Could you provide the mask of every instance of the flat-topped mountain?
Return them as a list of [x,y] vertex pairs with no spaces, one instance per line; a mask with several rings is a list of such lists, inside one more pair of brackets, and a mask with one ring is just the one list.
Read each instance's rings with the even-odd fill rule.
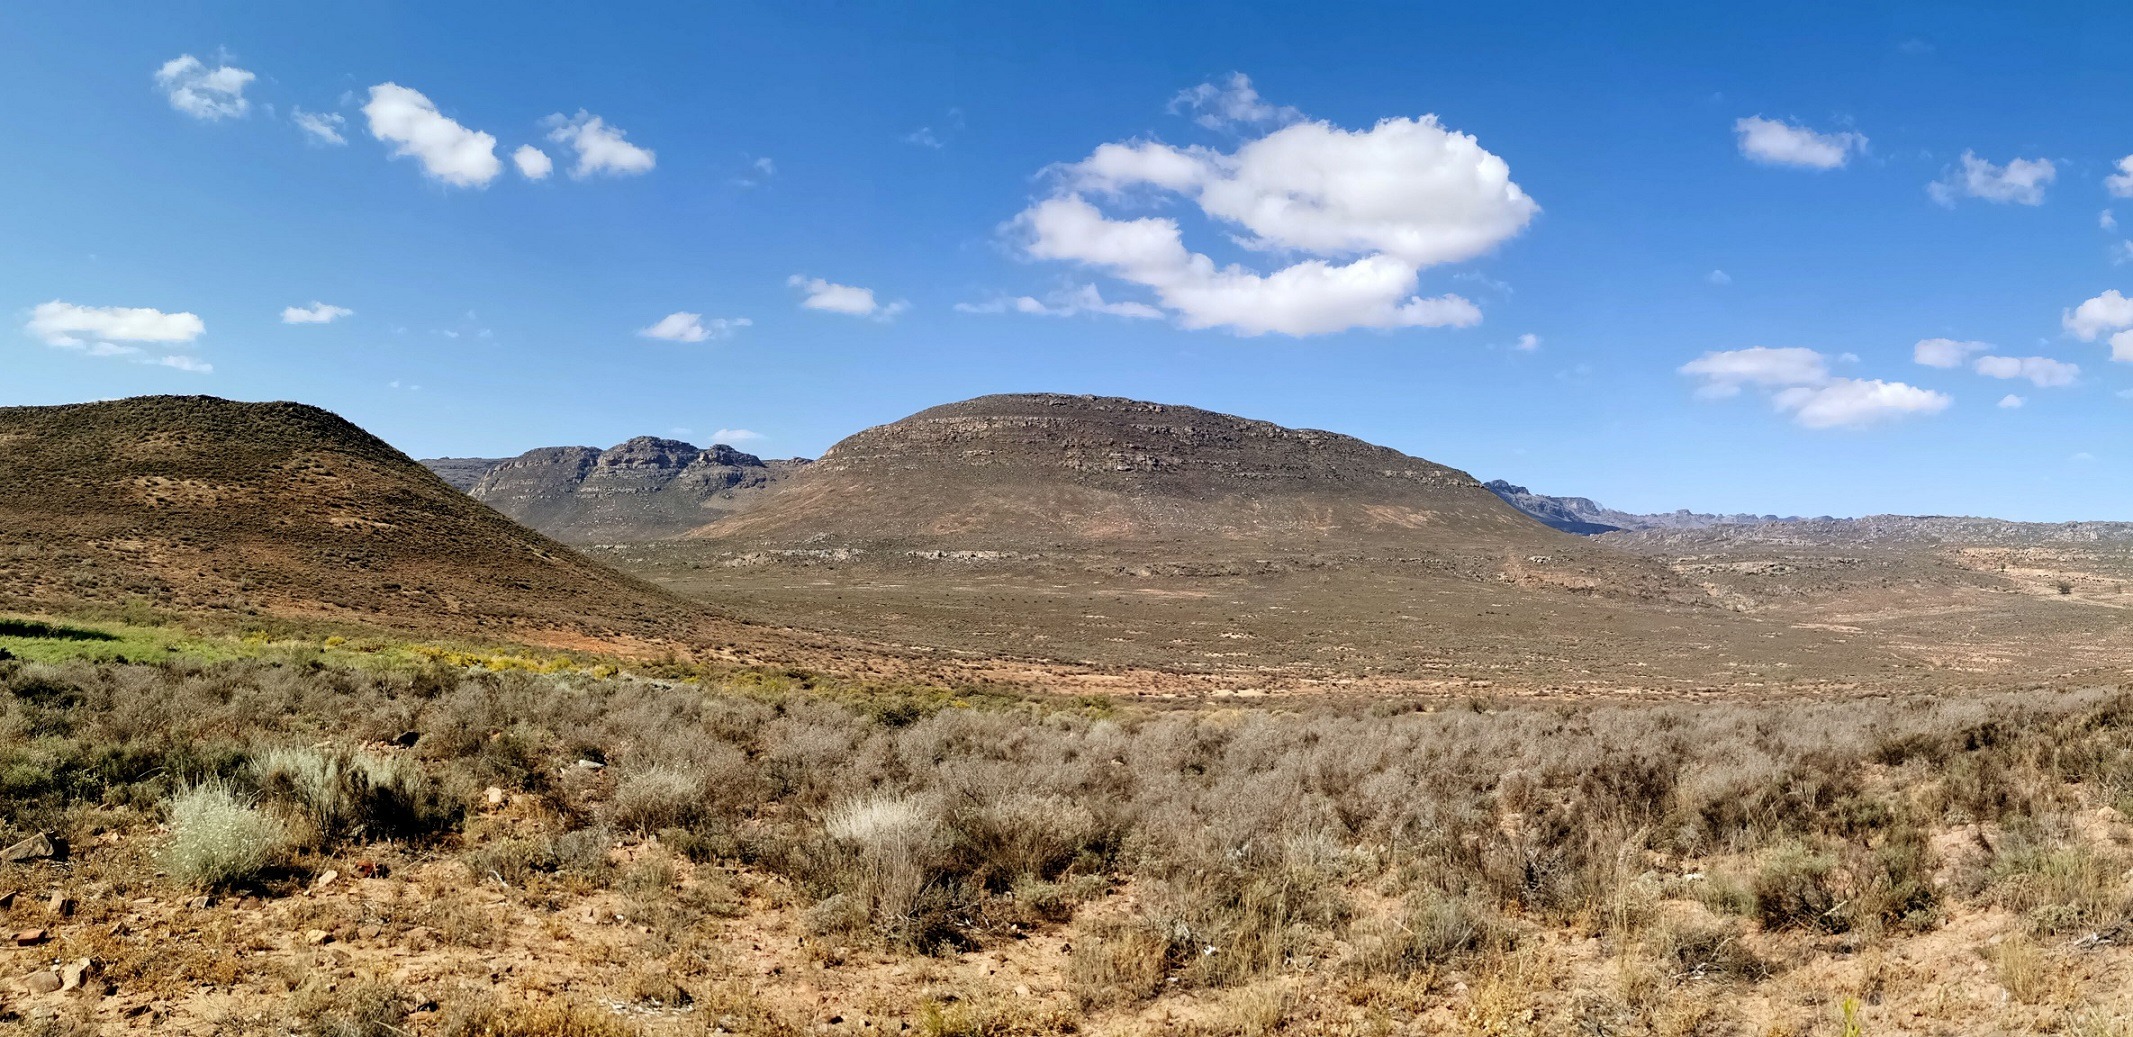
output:
[[1695,513],[1685,509],[1664,513],[1647,514],[1631,513],[1604,506],[1588,498],[1542,495],[1504,480],[1493,480],[1484,485],[1508,503],[1547,525],[1571,533],[1590,535],[1626,530],[1674,530],[1699,529],[1719,525],[1750,525],[1760,523],[1794,521],[1769,515]]
[[706,615],[700,608],[591,561],[469,498],[382,441],[329,411],[292,403],[244,403],[203,396],[162,396],[65,406],[0,408],[0,592],[0,607],[41,610],[142,600],[173,610],[272,615],[543,641],[560,634],[680,636]]
[[607,450],[581,446],[538,448],[510,460],[442,459],[422,462],[448,480],[463,480],[466,493],[517,521],[568,543],[603,543],[646,540],[678,535],[743,507],[749,498],[808,462],[765,460],[721,444],[702,449],[684,442],[648,436],[635,438]]
[[1277,425],[1194,408],[1108,397],[1020,394],[987,396],[938,407],[851,436],[743,511],[703,526],[694,537],[759,545],[882,546],[968,550],[1030,550],[1181,543],[1216,552],[1333,553],[1392,542],[1433,548],[1548,550],[1568,541],[1505,503],[1464,472],[1344,435]]

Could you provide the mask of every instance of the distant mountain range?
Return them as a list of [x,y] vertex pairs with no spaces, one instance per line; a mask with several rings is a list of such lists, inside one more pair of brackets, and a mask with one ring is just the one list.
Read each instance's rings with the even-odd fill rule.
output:
[[1543,495],[1503,480],[1493,480],[1484,485],[1507,503],[1547,525],[1570,533],[1589,535],[1620,531],[1701,529],[1721,525],[1748,525],[1800,520],[1772,515],[1694,513],[1685,509],[1662,514],[1637,514],[1606,507],[1588,498]]

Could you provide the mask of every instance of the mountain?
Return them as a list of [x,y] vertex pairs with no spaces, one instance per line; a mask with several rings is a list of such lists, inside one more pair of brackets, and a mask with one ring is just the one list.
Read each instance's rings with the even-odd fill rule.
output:
[[1651,514],[1630,513],[1606,507],[1588,498],[1542,495],[1503,480],[1493,480],[1483,485],[1503,500],[1539,521],[1554,528],[1579,535],[1594,535],[1616,531],[1657,529],[1672,530],[1700,529],[1720,525],[1748,525],[1773,522],[1796,521],[1772,515],[1733,514],[1729,515],[1694,513],[1685,509],[1669,513]]
[[501,458],[435,458],[421,460],[421,464],[429,469],[455,488],[463,492],[471,491],[488,472],[509,459]]
[[851,436],[740,512],[702,525],[692,537],[776,547],[1038,551],[1186,543],[1213,553],[1342,551],[1370,545],[1494,550],[1556,549],[1570,542],[1501,501],[1465,472],[1332,432],[1290,428],[1194,408],[1106,397],[1029,394],[988,396],[938,407]]
[[377,438],[330,412],[294,403],[244,403],[204,396],[159,396],[66,406],[0,409],[0,608],[47,610],[142,601],[176,611],[320,620],[431,632],[476,633],[532,643],[576,643],[587,637],[685,638],[711,618],[702,608],[597,564],[483,506]]
[[745,506],[750,499],[808,462],[802,460],[768,461],[721,444],[704,449],[672,439],[638,437],[606,450],[581,446],[540,448],[511,459],[487,462],[476,459],[438,459],[422,463],[475,498],[517,521],[563,541],[582,544],[639,541],[679,535]]

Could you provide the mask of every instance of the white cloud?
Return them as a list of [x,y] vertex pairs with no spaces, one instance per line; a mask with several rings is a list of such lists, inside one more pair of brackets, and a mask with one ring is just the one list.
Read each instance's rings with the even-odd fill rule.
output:
[[945,147],[945,142],[938,137],[930,126],[923,126],[901,138],[904,142],[933,149],[940,149]]
[[908,302],[901,301],[885,304],[879,303],[872,289],[833,283],[819,278],[810,278],[795,274],[787,279],[788,285],[802,290],[806,295],[801,304],[804,308],[888,321],[909,308]]
[[1827,358],[1817,351],[1801,347],[1753,347],[1739,350],[1709,352],[1679,367],[1678,373],[1703,379],[1705,383],[1696,391],[1699,397],[1714,399],[1735,396],[1745,384],[1767,388],[1822,384],[1830,379]]
[[2122,265],[2129,262],[2133,262],[2133,240],[2122,240],[2112,246],[2109,252],[2113,265]]
[[1519,336],[1512,347],[1516,350],[1528,352],[1537,351],[1541,343],[1540,337],[1532,333],[1526,333]]
[[344,117],[335,113],[314,113],[295,107],[290,118],[305,133],[307,138],[315,143],[330,145],[346,145],[346,140],[340,131],[345,125]]
[[543,151],[531,145],[521,145],[512,154],[512,159],[519,172],[527,179],[537,181],[542,180],[549,176],[553,168],[552,159]]
[[2033,206],[2042,204],[2046,187],[2056,179],[2056,168],[2049,159],[2013,159],[2004,166],[1996,166],[1967,150],[1960,157],[1960,167],[1949,171],[1942,179],[1928,184],[1927,192],[1934,201],[1944,206],[1952,207],[1960,197],[1970,197],[2001,204],[2013,203]]
[[1717,286],[1724,286],[1729,285],[1733,282],[1733,278],[1721,269],[1714,269],[1705,276],[1707,283]]
[[[2082,341],[2093,341],[2107,333],[2133,328],[2133,301],[2114,289],[2084,301],[2075,308],[2062,313],[2062,327]],[[2117,337],[2113,336],[2114,359],[2133,359],[2116,355]]]
[[1068,317],[1086,314],[1106,315],[1132,319],[1161,319],[1162,311],[1145,303],[1133,301],[1109,301],[1104,299],[1096,285],[1083,285],[1051,293],[1044,301],[1030,296],[998,298],[981,303],[957,303],[954,308],[959,312],[981,314],[1017,313],[1031,315]]
[[688,312],[675,312],[648,327],[639,330],[637,334],[642,337],[671,341],[695,343],[713,339],[730,338],[737,329],[752,326],[752,321],[747,318],[717,318],[706,321],[701,314]]
[[1192,112],[1197,123],[1212,130],[1236,125],[1285,124],[1301,120],[1304,116],[1294,108],[1273,106],[1264,102],[1243,73],[1234,71],[1223,83],[1204,83],[1179,93],[1168,105],[1171,113]]
[[2104,182],[2107,191],[2112,197],[2125,198],[2133,198],[2133,154],[2119,159],[2116,165],[2118,172],[2106,178]]
[[2110,338],[2109,343],[2111,347],[2111,360],[2118,362],[2133,362],[2133,330],[2119,331]]
[[495,154],[496,138],[488,133],[474,131],[441,114],[431,100],[418,91],[389,82],[370,87],[370,100],[363,108],[373,138],[392,143],[394,157],[415,156],[429,177],[456,186],[485,186],[501,173],[501,163]]
[[152,308],[86,307],[55,300],[35,306],[24,329],[49,345],[64,348],[92,350],[91,339],[107,347],[112,342],[148,342],[189,343],[204,333],[204,321],[190,312],[166,313]]
[[576,116],[567,117],[559,113],[550,116],[544,123],[552,128],[547,139],[575,150],[578,159],[569,174],[574,178],[584,178],[595,174],[634,175],[650,171],[656,164],[656,153],[625,141],[625,132],[608,124],[600,117],[581,109]]
[[326,324],[342,317],[353,315],[354,310],[314,301],[307,307],[286,307],[280,316],[284,324]]
[[1734,125],[1740,153],[1751,160],[1763,164],[1827,170],[1845,167],[1853,153],[1864,153],[1869,140],[1864,135],[1848,131],[1821,133],[1800,125],[1756,116],[1738,119]]
[[1952,404],[1950,396],[1898,382],[1831,376],[1827,357],[1814,350],[1797,347],[1780,348],[1754,347],[1740,350],[1708,352],[1678,369],[1680,373],[1704,380],[1696,395],[1709,399],[1732,397],[1748,385],[1773,390],[1770,398],[1776,411],[1790,414],[1796,423],[1811,429],[1860,427],[1907,415],[1936,413]]
[[766,157],[758,157],[751,162],[748,173],[735,178],[733,184],[743,188],[755,188],[769,181],[776,174],[776,165],[773,159]]
[[2073,384],[2080,372],[2078,365],[2041,357],[2025,357],[1983,356],[1974,361],[1974,369],[1978,374],[1999,379],[2026,379],[2039,387],[2061,387]]
[[149,362],[155,364],[193,373],[207,374],[213,372],[214,368],[211,364],[193,357],[182,355],[166,355]]
[[[1445,130],[1433,116],[1385,119],[1369,130],[1349,131],[1321,121],[1295,122],[1225,153],[1204,147],[1182,149],[1146,140],[1101,145],[1084,161],[1054,168],[1054,190],[1007,225],[1027,257],[1075,263],[1152,291],[1161,307],[1186,328],[1226,328],[1240,334],[1313,335],[1361,327],[1468,326],[1481,320],[1480,310],[1460,295],[1417,296],[1422,268],[1473,258],[1521,232],[1539,208],[1510,178],[1508,166],[1470,136]],[[1222,265],[1184,246],[1178,221],[1160,216],[1116,220],[1090,199],[1131,206],[1165,194],[1187,197],[1211,220],[1237,228],[1230,240],[1246,249],[1295,261],[1266,275],[1239,264]]]
[[2106,208],[2099,215],[2099,228],[2106,231],[2113,231],[2117,229],[2118,223],[2112,209]]
[[1921,365],[1938,368],[1950,369],[1960,367],[1971,354],[1984,352],[1992,347],[1987,342],[1961,341],[1944,338],[1933,338],[1918,341],[1914,346],[1914,361]]
[[249,102],[243,95],[244,88],[256,78],[254,73],[225,64],[211,68],[189,53],[164,63],[153,76],[157,86],[165,92],[171,106],[178,111],[198,119],[212,121],[245,116],[249,110]]
[[2011,394],[2001,397],[1996,406],[2003,409],[2016,409],[2024,406],[2026,400],[2018,395]]
[[1824,385],[1795,387],[1782,390],[1773,397],[1773,404],[1780,412],[1790,412],[1798,424],[1811,429],[1861,427],[1906,416],[1938,413],[1952,404],[1952,399],[1945,394],[1900,383],[1871,379],[1834,378]]
[[733,445],[744,442],[765,439],[762,434],[746,429],[728,429],[722,428],[715,431],[710,438],[711,443]]

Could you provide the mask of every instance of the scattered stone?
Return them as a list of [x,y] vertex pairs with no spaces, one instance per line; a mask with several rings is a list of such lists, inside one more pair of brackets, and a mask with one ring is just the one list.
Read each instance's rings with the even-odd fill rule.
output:
[[595,771],[603,770],[606,765],[600,762],[588,759],[579,759],[574,765],[581,770]]
[[503,789],[497,786],[490,786],[485,791],[484,795],[487,805],[491,808],[499,808],[505,805],[507,797]]
[[0,850],[0,859],[10,863],[18,863],[36,860],[65,860],[67,856],[67,844],[65,840],[48,832],[40,832]]
[[59,917],[67,917],[72,915],[75,905],[74,900],[63,892],[54,891],[48,902],[47,908],[50,913]]
[[45,929],[30,929],[16,932],[13,937],[13,942],[18,946],[30,946],[42,943],[50,937]]
[[310,929],[305,934],[306,942],[314,946],[326,944],[333,939],[332,935],[329,931],[322,929]]
[[62,983],[60,990],[65,991],[81,989],[94,967],[93,959],[82,958],[62,966],[59,973]]
[[24,987],[32,994],[47,994],[57,992],[62,988],[63,982],[60,976],[47,970],[31,974],[23,980]]
[[314,892],[322,890],[334,882],[340,876],[337,870],[329,869],[318,876],[314,882],[312,888]]
[[0,893],[0,911],[10,910],[19,892],[11,890],[4,893]]
[[359,927],[358,932],[359,937],[366,940],[372,940],[376,939],[381,935],[383,931],[381,926],[374,924],[367,924]]
[[214,902],[210,895],[203,894],[188,899],[185,903],[186,907],[195,910],[204,910],[213,906]]

